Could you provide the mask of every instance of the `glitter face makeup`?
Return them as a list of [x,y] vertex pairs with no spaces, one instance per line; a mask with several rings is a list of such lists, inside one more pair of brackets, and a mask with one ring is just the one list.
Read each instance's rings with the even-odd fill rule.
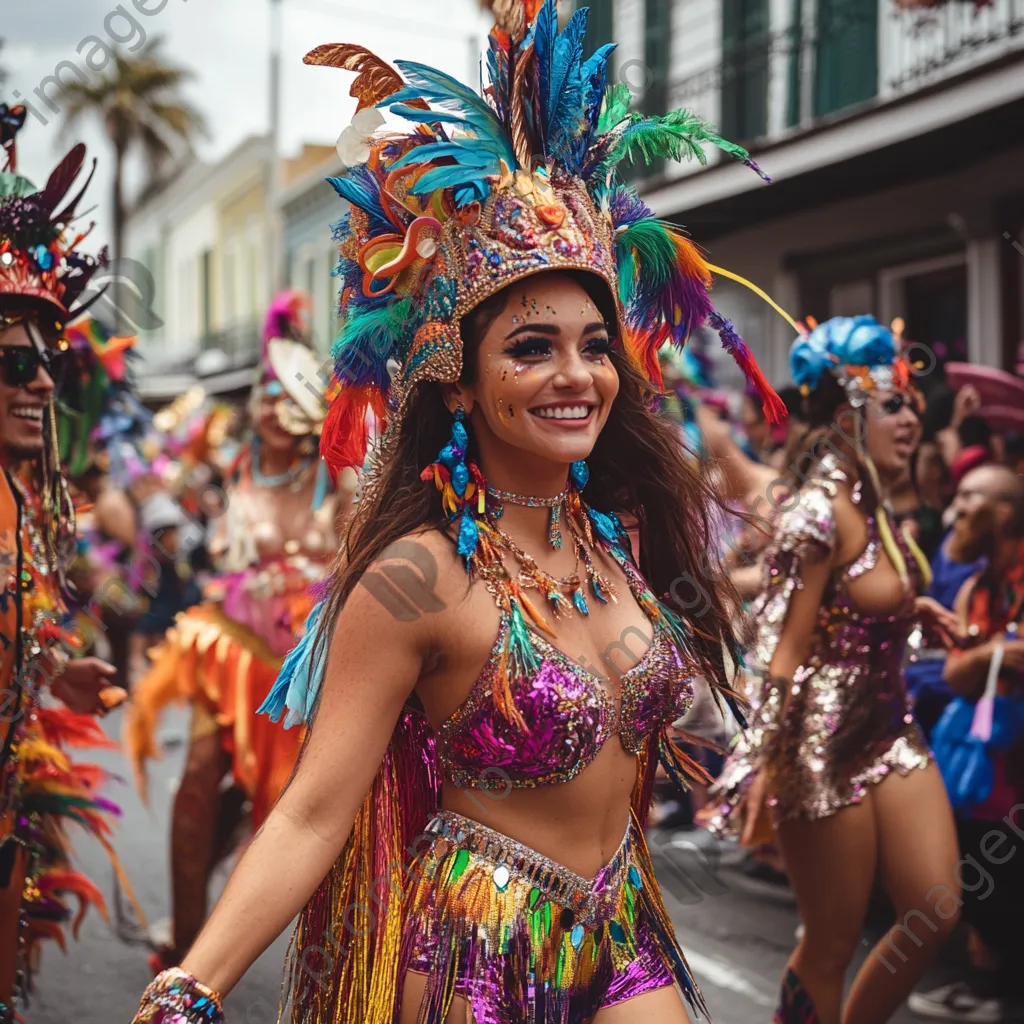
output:
[[[513,287],[506,309],[493,320],[479,346],[479,365],[484,369],[475,385],[462,391],[464,404],[469,408],[474,434],[485,454],[489,446],[513,448],[565,464],[588,457],[606,421],[619,386],[618,375],[608,356],[615,341],[610,338],[602,317],[582,286],[569,276],[553,272],[535,276]],[[576,310],[587,312],[587,317],[576,317]]]

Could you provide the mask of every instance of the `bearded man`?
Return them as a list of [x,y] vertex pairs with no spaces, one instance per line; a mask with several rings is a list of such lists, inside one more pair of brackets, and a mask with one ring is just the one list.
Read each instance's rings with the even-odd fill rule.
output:
[[944,680],[955,693],[974,702],[983,695],[996,657],[997,697],[1008,698],[995,705],[996,732],[1002,739],[987,748],[995,771],[989,798],[969,811],[958,811],[957,820],[964,906],[963,918],[971,927],[971,976],[932,992],[911,995],[910,1010],[927,1019],[994,1021],[1008,1019],[1010,1001],[1020,990],[1014,974],[1024,962],[1024,753],[1024,479],[1009,468],[992,464],[969,470],[960,481],[953,506],[956,516],[948,548],[952,558],[963,563],[983,559],[985,565],[961,587],[955,606],[961,643],[945,662]]

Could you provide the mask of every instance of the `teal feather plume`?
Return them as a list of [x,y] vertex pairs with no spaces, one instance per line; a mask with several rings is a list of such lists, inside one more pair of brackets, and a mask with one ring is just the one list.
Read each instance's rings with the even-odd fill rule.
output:
[[326,601],[321,601],[314,607],[306,621],[303,637],[286,657],[276,680],[257,713],[269,716],[276,723],[284,716],[284,729],[309,722],[322,680],[326,658],[326,644],[317,644],[317,626]]
[[539,670],[542,659],[531,641],[530,632],[518,602],[513,598],[510,603],[509,622],[509,632],[507,644],[509,668],[512,674],[520,678]]
[[597,127],[598,134],[605,135],[620,124],[627,116],[632,97],[631,90],[626,82],[617,82],[609,86],[604,94],[602,107]]
[[390,381],[387,371],[387,360],[399,353],[402,341],[406,338],[412,307],[412,297],[395,300],[373,308],[363,308],[352,305],[331,351],[335,375],[339,381],[356,386],[372,383],[385,393]]
[[[472,90],[442,72],[416,62],[400,61],[396,63],[409,83],[381,104],[393,110],[397,105],[400,109],[410,100],[419,99],[441,106],[445,110],[460,115],[475,133],[478,139],[487,139],[511,168],[515,166],[514,152],[509,137],[499,119],[487,102]],[[435,112],[421,111],[416,121],[429,124]]]
[[618,233],[615,238],[616,258],[619,271],[619,293],[622,304],[627,307],[631,306],[637,298],[641,290],[646,294],[664,287],[676,271],[677,250],[668,225],[657,218],[649,217],[634,222]]

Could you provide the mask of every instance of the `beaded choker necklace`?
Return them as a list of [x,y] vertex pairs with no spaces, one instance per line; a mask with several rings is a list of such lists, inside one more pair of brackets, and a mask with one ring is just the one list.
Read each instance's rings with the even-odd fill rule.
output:
[[250,463],[250,471],[253,483],[259,486],[270,489],[274,489],[290,485],[296,490],[300,490],[302,479],[313,462],[315,456],[311,453],[305,456],[297,463],[282,473],[271,475],[265,475],[260,468],[260,460],[261,448],[258,437],[253,439]]
[[487,497],[498,504],[494,512],[495,518],[499,518],[503,510],[502,506],[507,503],[524,507],[550,509],[549,532],[549,540],[553,548],[561,549],[563,541],[560,527],[564,506],[570,489],[568,485],[563,491],[553,497],[537,497],[499,490],[491,487],[487,487]]

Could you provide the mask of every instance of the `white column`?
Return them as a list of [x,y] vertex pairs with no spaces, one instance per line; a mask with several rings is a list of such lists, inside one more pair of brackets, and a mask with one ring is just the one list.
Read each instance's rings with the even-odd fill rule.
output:
[[781,134],[786,128],[790,57],[788,45],[783,45],[787,40],[787,32],[790,28],[792,12],[792,0],[769,0],[769,30],[771,38],[769,55],[768,104],[767,131],[769,136],[774,138]]
[[966,247],[967,263],[967,286],[968,360],[973,363],[997,367],[1001,365],[1001,341],[1002,335],[999,238],[991,237],[969,240]]

